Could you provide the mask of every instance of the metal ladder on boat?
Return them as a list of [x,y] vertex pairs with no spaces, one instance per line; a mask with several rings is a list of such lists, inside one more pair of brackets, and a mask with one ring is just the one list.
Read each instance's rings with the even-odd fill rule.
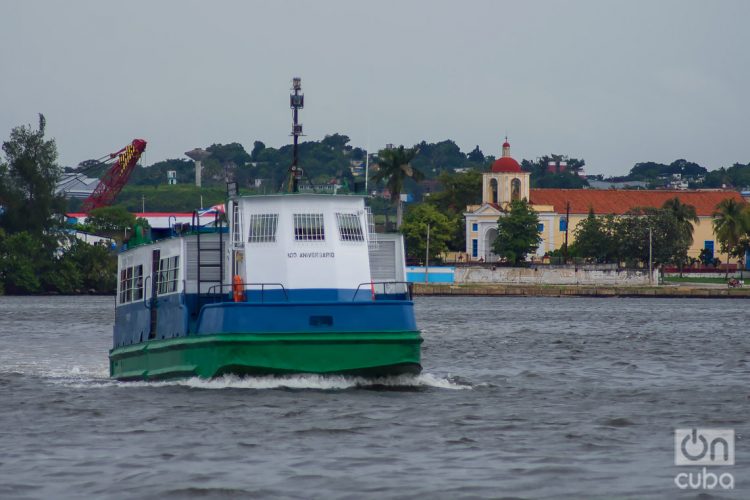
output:
[[196,235],[197,285],[197,301],[196,306],[192,312],[193,317],[197,317],[202,306],[208,303],[214,302],[216,298],[215,293],[208,293],[212,286],[219,285],[218,290],[222,290],[222,282],[224,274],[224,221],[218,212],[214,217],[214,231],[202,233],[198,211],[193,211],[192,225]]

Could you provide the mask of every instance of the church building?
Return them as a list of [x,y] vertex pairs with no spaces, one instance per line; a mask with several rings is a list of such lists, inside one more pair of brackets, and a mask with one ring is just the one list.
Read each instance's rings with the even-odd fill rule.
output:
[[744,203],[742,196],[737,191],[713,190],[687,191],[653,190],[542,189],[530,189],[530,173],[522,170],[519,164],[510,154],[510,145],[506,139],[502,146],[502,156],[493,163],[489,172],[483,173],[481,205],[468,206],[464,215],[466,223],[466,251],[469,261],[495,262],[499,259],[492,251],[492,245],[497,236],[497,222],[513,200],[527,199],[539,217],[538,229],[542,240],[534,258],[542,258],[546,253],[562,248],[568,228],[568,244],[573,244],[576,225],[587,217],[591,207],[597,216],[622,215],[637,207],[650,207],[659,208],[669,199],[677,197],[682,203],[694,206],[701,222],[694,224],[693,245],[688,251],[688,256],[697,258],[703,248],[708,249],[724,262],[728,262],[725,255],[718,256],[719,248],[713,231],[712,220],[717,205],[724,199],[731,198],[740,203]]

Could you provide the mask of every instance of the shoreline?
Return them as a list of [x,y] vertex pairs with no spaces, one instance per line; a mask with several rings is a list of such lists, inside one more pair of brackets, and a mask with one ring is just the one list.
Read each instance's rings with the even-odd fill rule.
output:
[[[707,298],[746,299],[750,298],[750,288],[736,288],[703,286],[699,284],[650,286],[576,285],[500,284],[427,284],[413,283],[412,292],[414,296],[476,296],[581,297],[620,298],[648,297],[653,298]],[[94,297],[116,297],[115,293],[80,293],[76,294],[40,293],[38,294],[0,294],[0,298],[5,297],[33,297],[37,296],[52,297],[56,296],[63,297],[89,296]]]
[[603,298],[622,297],[679,298],[712,298],[745,299],[750,298],[750,288],[707,287],[682,285],[678,286],[665,285],[657,286],[621,286],[605,285],[601,286],[585,285],[547,285],[525,284],[472,284],[458,285],[413,283],[413,296],[517,296],[544,297],[599,297]]

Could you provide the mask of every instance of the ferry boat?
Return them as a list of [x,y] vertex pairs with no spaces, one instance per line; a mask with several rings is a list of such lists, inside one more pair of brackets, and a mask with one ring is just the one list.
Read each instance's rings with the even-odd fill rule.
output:
[[228,197],[225,217],[215,216],[207,225],[196,211],[192,223],[179,228],[179,234],[153,241],[135,237],[118,257],[118,291],[116,301],[113,347],[109,354],[111,377],[121,380],[152,380],[193,377],[212,378],[228,374],[255,375],[304,373],[379,376],[419,373],[421,336],[415,321],[410,289],[406,282],[374,281],[370,265],[370,248],[375,244],[364,196],[291,193]]

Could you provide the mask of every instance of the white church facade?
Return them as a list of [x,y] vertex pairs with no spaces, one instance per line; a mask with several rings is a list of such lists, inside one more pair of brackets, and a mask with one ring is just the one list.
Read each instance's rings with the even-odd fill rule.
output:
[[[483,174],[482,187],[482,205],[468,206],[464,215],[466,222],[466,253],[469,260],[491,262],[495,261],[499,258],[492,251],[492,245],[497,236],[497,221],[507,208],[511,201],[523,199],[530,200],[530,173],[523,171],[517,161],[510,156],[510,145],[506,140],[502,147],[502,156],[493,163],[489,172]],[[539,213],[540,219],[539,229],[542,233],[546,227],[552,228],[554,216],[550,207],[544,207],[550,209],[547,214]],[[554,246],[555,236],[551,231],[546,239],[550,244],[542,244],[537,251],[537,256],[541,257]]]

